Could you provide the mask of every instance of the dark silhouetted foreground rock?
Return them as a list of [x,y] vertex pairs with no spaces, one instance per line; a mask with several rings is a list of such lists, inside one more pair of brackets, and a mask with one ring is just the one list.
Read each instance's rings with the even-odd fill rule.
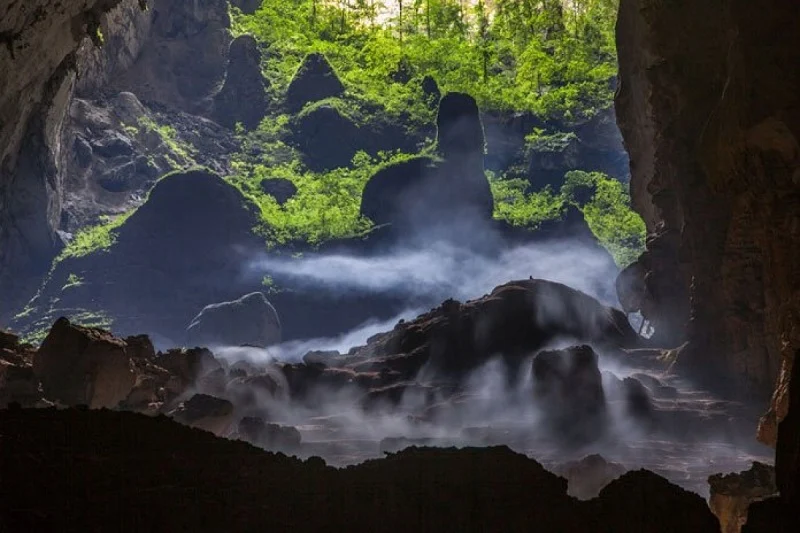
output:
[[719,532],[716,520],[700,497],[677,488],[653,473],[628,473],[605,488],[598,499],[582,503],[566,495],[566,481],[544,470],[537,462],[504,448],[412,449],[341,470],[326,467],[321,459],[300,460],[264,452],[246,443],[216,438],[211,434],[175,424],[168,419],[121,412],[41,409],[0,411],[0,435],[3,441],[3,482],[0,486],[0,523],[9,531],[180,531],[252,531],[262,529],[281,531],[493,531],[563,533],[594,531],[625,533]]
[[266,347],[280,342],[281,338],[280,323],[277,312],[262,293],[256,292],[244,296],[234,301],[214,304],[205,307],[192,321],[187,330],[188,344],[192,346],[245,346]]

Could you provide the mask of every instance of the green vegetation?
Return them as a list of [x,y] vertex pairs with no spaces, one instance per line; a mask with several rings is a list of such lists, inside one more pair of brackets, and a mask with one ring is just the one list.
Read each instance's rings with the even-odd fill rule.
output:
[[168,155],[171,165],[175,168],[185,167],[190,164],[194,164],[193,154],[194,150],[192,146],[182,143],[178,138],[177,131],[172,125],[160,124],[147,116],[139,117],[139,127],[145,132],[151,132],[157,135],[170,151],[182,161],[176,161]]
[[484,109],[532,111],[542,116],[570,120],[588,116],[610,104],[613,95],[610,81],[616,73],[616,54],[613,34],[618,0],[476,0],[366,0],[346,1],[304,0],[265,0],[254,15],[244,15],[234,9],[234,31],[255,35],[270,51],[262,66],[276,97],[284,93],[302,58],[310,52],[324,52],[352,95],[378,106],[391,115],[403,114],[413,120],[424,121],[432,114],[422,96],[421,81],[426,74],[434,77],[443,91],[462,91],[473,95]]
[[[329,59],[348,90],[343,96],[310,103],[294,117],[277,104],[255,131],[236,130],[243,147],[232,159],[229,180],[260,208],[262,223],[259,229],[270,247],[301,241],[316,244],[331,239],[360,235],[370,229],[371,222],[359,216],[361,193],[368,179],[383,166],[413,157],[404,153],[356,154],[350,167],[315,173],[303,165],[301,154],[289,142],[291,125],[324,104],[332,107],[359,126],[370,123],[378,116],[413,130],[433,123],[435,111],[424,98],[421,81],[428,75],[436,80],[442,92],[461,91],[474,95],[483,109],[532,112],[544,120],[573,121],[585,119],[611,104],[616,61],[613,31],[618,0],[496,0],[491,2],[459,0],[357,0],[353,2],[314,0],[264,0],[255,15],[244,15],[232,7],[234,32],[253,34],[267,50],[262,65],[273,101],[279,103],[306,54],[321,51]],[[561,189],[530,192],[527,180],[514,177],[521,173],[510,169],[506,175],[489,175],[495,199],[495,217],[520,226],[533,227],[562,215],[568,203],[579,205],[591,229],[623,265],[643,248],[643,223],[630,209],[625,186],[599,173],[569,172]],[[58,259],[77,257],[110,247],[127,214],[79,231]],[[133,136],[156,134],[174,155],[176,169],[193,163],[194,147],[181,143],[175,129],[146,117],[124,129]],[[526,136],[525,151],[561,151],[577,138],[572,132],[536,128]],[[262,179],[287,178],[299,189],[283,206],[261,189]]]
[[598,239],[611,253],[618,264],[623,267],[633,262],[645,248],[646,229],[643,219],[630,208],[630,196],[625,185],[600,173],[589,173],[575,171],[568,174],[564,187],[569,188],[574,175],[580,175],[584,178],[588,175],[596,190],[591,200],[581,207],[589,227]]
[[[303,168],[297,159],[271,166],[261,164],[251,165],[239,162],[238,167],[241,172],[231,177],[230,181],[239,188],[260,208],[263,222],[261,230],[269,245],[283,244],[300,241],[316,244],[330,239],[356,236],[369,230],[372,222],[360,216],[361,193],[369,178],[383,166],[405,160],[413,156],[400,153],[389,154],[383,153],[374,159],[360,151],[354,158],[352,167],[340,168],[317,174]],[[267,178],[283,178],[292,181],[298,188],[298,193],[281,207],[272,196],[262,193],[260,182]]]
[[64,286],[62,287],[62,291],[73,287],[77,287],[83,285],[83,279],[75,274],[74,273],[70,273]]
[[93,226],[85,227],[78,231],[56,259],[56,262],[72,257],[81,257],[96,251],[107,250],[116,240],[116,235],[118,229],[132,213],[133,211],[113,217],[104,217],[107,219],[103,223]]
[[598,239],[609,251],[621,267],[628,266],[644,249],[646,232],[644,221],[630,208],[630,198],[625,185],[599,172],[571,171],[565,177],[565,181],[558,195],[549,188],[536,192],[527,192],[528,183],[521,179],[490,180],[495,200],[495,218],[505,220],[514,225],[534,228],[544,221],[559,218],[568,205],[574,205],[581,210],[589,227]]

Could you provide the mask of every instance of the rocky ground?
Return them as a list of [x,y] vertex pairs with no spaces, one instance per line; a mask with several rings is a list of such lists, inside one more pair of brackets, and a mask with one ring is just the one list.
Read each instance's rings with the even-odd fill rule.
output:
[[[462,304],[451,300],[411,321],[398,323],[392,331],[378,334],[344,354],[335,351],[307,353],[300,364],[271,359],[269,350],[247,347],[223,349],[216,354],[201,348],[156,352],[146,335],[119,339],[104,331],[74,325],[65,319],[58,320],[38,350],[20,343],[11,335],[4,336],[4,404],[29,406],[84,406],[137,412],[156,417],[167,415],[175,421],[228,438],[244,440],[267,450],[279,450],[305,458],[318,456],[335,466],[355,465],[413,445],[447,447],[507,445],[570,479],[570,493],[587,500],[624,472],[644,467],[696,493],[707,495],[709,475],[746,469],[752,460],[770,461],[770,452],[753,441],[759,412],[695,388],[669,370],[669,354],[640,347],[644,341],[630,328],[623,314],[563,285],[537,280],[523,280],[501,286],[483,298]],[[236,317],[223,316],[226,325]],[[213,312],[205,320],[213,326]]]

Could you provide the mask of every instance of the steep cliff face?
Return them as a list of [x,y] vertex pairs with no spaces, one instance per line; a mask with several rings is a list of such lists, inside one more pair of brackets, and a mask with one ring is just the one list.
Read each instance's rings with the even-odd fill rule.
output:
[[[800,343],[800,149],[800,71],[795,67],[800,61],[800,4],[791,0],[769,0],[757,3],[741,0],[677,1],[622,0],[617,29],[621,80],[616,102],[619,122],[631,160],[633,199],[651,234],[647,251],[628,275],[627,287],[639,287],[640,307],[663,341],[675,345],[688,341],[679,354],[679,364],[752,395],[766,398],[780,375],[775,401],[778,418],[785,414],[790,366]],[[775,411],[762,425],[764,441],[774,440]]]
[[69,0],[54,4],[43,0],[27,1],[11,0],[0,6],[0,71],[13,74],[0,76],[0,285],[4,291],[4,306],[14,300],[17,292],[24,293],[30,288],[21,280],[12,281],[7,278],[11,272],[45,270],[60,243],[55,232],[61,211],[60,191],[62,186],[58,170],[61,153],[60,139],[68,107],[75,85],[79,49],[91,34],[96,42],[102,15],[117,7],[122,0]]
[[[172,169],[200,163],[224,172],[227,160],[219,162],[217,153],[233,151],[230,136],[201,116],[210,114],[213,97],[224,79],[230,40],[228,6],[225,0],[174,2],[170,0],[87,0],[52,3],[9,0],[0,4],[0,70],[14,74],[0,78],[0,295],[0,322],[4,322],[29,298],[69,234],[61,233],[96,221],[98,216],[120,212],[140,204],[156,177]],[[166,144],[155,128],[164,119],[172,126],[177,137]],[[123,91],[134,105],[120,105],[119,95]],[[203,156],[176,154],[174,140],[180,144],[179,151]],[[150,152],[142,158],[142,145]],[[158,112],[146,109],[158,105]]]

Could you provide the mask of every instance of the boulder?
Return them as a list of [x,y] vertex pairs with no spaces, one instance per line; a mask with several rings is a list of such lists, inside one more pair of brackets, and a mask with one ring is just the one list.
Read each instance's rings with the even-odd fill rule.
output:
[[602,432],[606,403],[601,374],[598,367],[598,356],[590,346],[583,345],[560,350],[541,351],[533,358],[532,373],[535,400],[549,426],[561,437],[571,440],[576,439],[581,440],[594,439]]
[[208,305],[194,318],[187,329],[187,340],[190,345],[199,346],[253,346],[262,348],[279,343],[281,338],[280,323],[277,313],[262,292],[255,292],[243,296],[237,300]]
[[568,480],[568,494],[582,500],[586,500],[596,497],[605,486],[625,473],[628,469],[617,463],[609,462],[599,455],[594,454],[577,461],[572,461],[558,465],[553,469],[554,473]]
[[715,516],[710,511],[704,498],[697,494],[672,485],[665,478],[646,470],[628,471],[601,490],[598,498],[586,503],[597,512],[595,524],[602,524],[601,530],[617,533],[650,533],[696,532],[719,533],[719,524]]
[[749,470],[737,473],[726,474],[717,474],[709,477],[710,493],[709,505],[712,511],[720,521],[721,533],[740,533],[742,527],[747,521],[748,509],[751,503],[776,495],[777,491],[774,467],[757,462],[754,462]]
[[131,140],[121,133],[114,131],[109,131],[106,135],[96,140],[92,147],[94,152],[106,158],[110,158],[120,156],[128,156],[132,154],[134,150]]
[[284,205],[286,202],[297,194],[298,190],[292,181],[284,178],[266,178],[260,181],[260,187],[263,192],[273,197],[279,205]]
[[345,89],[334,70],[324,55],[320,53],[312,53],[306,56],[294,76],[287,90],[286,104],[290,112],[295,113],[301,110],[306,104],[333,97],[337,97],[344,93]]
[[[510,282],[495,288],[489,295],[464,303],[451,300],[413,320],[398,323],[392,331],[372,336],[364,346],[351,350],[352,368],[358,372],[397,371],[401,379],[414,378],[423,365],[444,375],[455,376],[463,375],[500,353],[509,363],[518,364],[554,340],[566,338],[611,348],[634,347],[639,340],[621,311],[603,306],[592,297],[561,284],[543,280],[530,279]],[[591,349],[575,349],[596,362]],[[592,394],[602,397],[602,388]],[[598,387],[600,377],[596,376]]]
[[225,435],[234,422],[234,406],[230,401],[205,394],[195,394],[188,400],[184,402],[176,409],[169,413],[175,420],[183,424],[208,431],[217,435]]
[[291,426],[284,426],[276,424],[267,423],[263,419],[255,417],[245,417],[239,422],[238,429],[238,434],[239,438],[257,446],[271,450],[291,451],[300,446],[301,440],[301,435],[297,429]]
[[242,35],[232,41],[229,50],[229,61],[224,85],[214,98],[214,117],[222,125],[232,128],[238,123],[243,124],[246,129],[255,129],[259,124],[266,114],[268,106],[266,91],[267,84],[261,70],[261,55],[256,41],[251,35]]
[[0,408],[5,408],[13,402],[28,407],[40,404],[42,397],[39,381],[33,371],[32,364],[34,352],[33,347],[21,343],[16,335],[0,330]]
[[73,325],[65,318],[60,318],[55,323],[34,357],[33,370],[41,381],[45,397],[69,405],[87,405],[92,408],[113,408],[127,398],[136,383],[136,376],[128,344],[103,330]]
[[158,356],[154,361],[159,366],[165,369],[172,376],[177,379],[186,386],[193,384],[198,381],[201,377],[217,370],[221,367],[220,363],[208,349],[202,348],[192,348],[190,349],[172,349]]
[[360,128],[348,117],[344,115],[336,105],[325,103],[318,105],[312,105],[302,111],[292,122],[292,142],[304,154],[304,161],[309,168],[317,172],[350,166],[353,158],[357,151],[367,148],[368,141],[361,136]]

